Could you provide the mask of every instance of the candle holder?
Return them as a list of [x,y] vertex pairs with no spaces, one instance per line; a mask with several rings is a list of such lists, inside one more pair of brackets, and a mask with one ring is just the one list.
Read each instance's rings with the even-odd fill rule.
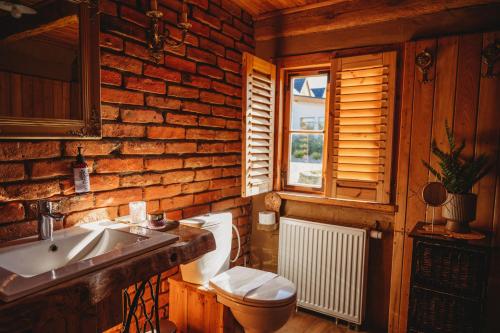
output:
[[163,17],[163,13],[157,9],[157,0],[151,0],[151,10],[145,14],[150,18],[150,29],[148,32],[148,47],[152,57],[155,62],[159,63],[162,59],[165,46],[172,48],[177,48],[183,45],[185,42],[188,30],[193,26],[187,21],[188,13],[188,7],[185,0],[183,2],[181,17],[181,21],[176,25],[182,32],[181,41],[176,41],[170,38],[170,32],[167,28],[164,34],[161,30],[161,22]]

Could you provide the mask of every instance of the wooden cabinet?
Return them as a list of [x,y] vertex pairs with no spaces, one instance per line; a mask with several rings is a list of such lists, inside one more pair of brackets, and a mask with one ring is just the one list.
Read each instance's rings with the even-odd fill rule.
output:
[[409,236],[413,238],[413,254],[412,263],[408,327],[408,332],[443,333],[470,333],[483,332],[482,327],[484,322],[485,306],[485,301],[490,253],[490,241],[488,237],[478,241],[457,240],[440,236],[422,234],[421,229],[423,223],[419,223]]

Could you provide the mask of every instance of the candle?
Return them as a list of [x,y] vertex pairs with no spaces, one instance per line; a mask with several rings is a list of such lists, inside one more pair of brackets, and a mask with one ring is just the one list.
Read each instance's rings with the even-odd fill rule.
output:
[[181,23],[187,23],[188,21],[187,16],[188,18],[188,7],[185,1],[183,3],[181,19]]
[[151,0],[150,6],[151,11],[156,11],[158,10],[157,1],[158,0]]

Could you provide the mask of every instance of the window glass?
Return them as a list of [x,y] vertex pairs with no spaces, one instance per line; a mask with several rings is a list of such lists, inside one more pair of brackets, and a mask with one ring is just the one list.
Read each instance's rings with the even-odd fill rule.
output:
[[326,91],[328,79],[327,75],[313,75],[309,76],[295,76],[291,78],[291,86],[294,90],[291,94],[290,109],[290,117],[288,178],[287,182],[289,185],[318,188],[322,186],[323,155],[324,137],[324,123],[326,107]]

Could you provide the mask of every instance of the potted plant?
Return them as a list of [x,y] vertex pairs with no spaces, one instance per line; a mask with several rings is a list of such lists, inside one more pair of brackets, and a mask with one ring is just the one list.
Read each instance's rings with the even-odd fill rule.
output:
[[439,148],[435,140],[432,143],[432,152],[439,160],[438,164],[441,170],[437,170],[425,161],[421,161],[439,181],[443,183],[448,193],[446,203],[443,205],[442,216],[447,219],[446,229],[450,231],[459,232],[468,232],[470,229],[468,223],[476,219],[476,208],[477,196],[471,192],[473,185],[488,173],[489,169],[487,156],[482,154],[475,157],[467,158],[460,156],[465,146],[465,140],[457,147],[453,131],[450,129],[447,122],[445,122],[446,135],[449,146],[449,152],[446,152]]

